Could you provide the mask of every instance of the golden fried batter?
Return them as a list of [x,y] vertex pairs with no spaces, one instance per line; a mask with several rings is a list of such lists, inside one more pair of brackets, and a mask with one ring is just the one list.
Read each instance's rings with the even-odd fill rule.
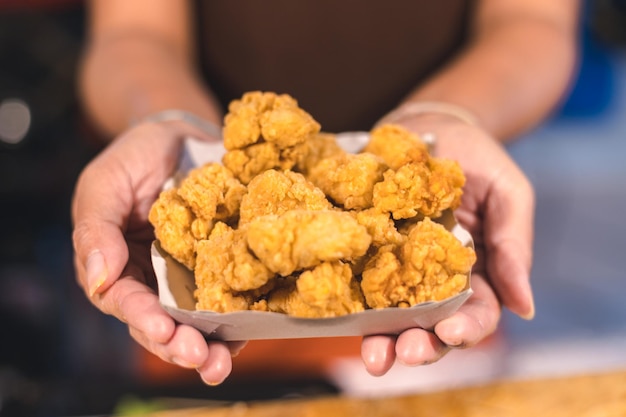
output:
[[240,210],[240,224],[244,224],[257,217],[272,214],[282,214],[289,210],[301,209],[314,210],[327,210],[332,208],[332,204],[327,199],[324,193],[307,180],[303,175],[290,171],[284,171],[268,170],[259,175],[248,185],[247,192],[242,199]]
[[406,242],[399,246],[389,245],[382,247],[366,266],[363,272],[361,285],[367,304],[370,308],[401,307],[411,306],[427,301],[438,301],[457,294],[465,288],[470,270],[476,259],[473,249],[462,245],[459,240],[441,225],[426,218],[411,229]]
[[[208,239],[197,243],[197,260],[195,269],[197,308],[207,310],[222,312],[242,310],[248,309],[249,305],[255,301],[254,296],[258,296],[272,288],[266,284],[275,275],[249,252],[245,240],[245,231],[240,229],[233,229],[219,221],[215,226]],[[264,289],[260,293],[251,290]]]
[[235,178],[229,169],[218,163],[208,163],[201,167],[191,170],[187,176],[181,183],[178,189],[178,194],[189,206],[198,217],[208,220],[212,219],[225,221],[237,216],[241,200],[246,191],[245,187]]
[[290,210],[281,215],[269,215],[256,218],[250,222],[247,232],[247,239],[248,245],[254,254],[271,270],[283,276],[287,276],[295,271],[313,267],[325,261],[334,261],[338,260],[353,261],[364,255],[369,247],[371,239],[365,227],[360,225],[350,213],[339,211],[332,211]]
[[456,209],[460,204],[465,178],[457,162],[430,157],[427,145],[416,135],[399,125],[387,124],[374,129],[371,133],[370,140],[364,149],[365,152],[370,152],[382,158],[390,168],[384,175],[384,180],[375,185],[373,193],[373,204],[379,211],[391,213],[395,220],[411,218],[417,216],[439,217],[444,209]]
[[320,125],[307,112],[300,108],[295,100],[287,95],[277,95],[273,93],[251,92],[244,95],[241,100],[235,100],[229,107],[229,113],[225,116],[223,134],[225,147],[228,151],[224,156],[222,161],[242,183],[247,184],[257,175],[268,169],[290,169],[303,161],[309,150],[306,141],[320,132]]
[[273,311],[300,317],[333,317],[358,312],[367,308],[406,307],[425,301],[449,298],[466,288],[469,272],[475,260],[474,249],[463,246],[445,227],[430,220],[441,216],[443,210],[455,210],[460,204],[465,178],[457,162],[431,157],[427,146],[419,137],[399,125],[384,125],[372,130],[368,145],[358,154],[347,153],[338,145],[335,134],[320,132],[320,126],[291,96],[251,91],[230,104],[223,131],[226,153],[220,163],[209,163],[193,170],[175,188],[162,192],[151,208],[149,217],[162,248],[195,273],[197,309],[224,312],[244,310]]
[[351,212],[355,217],[358,223],[366,227],[368,233],[372,238],[372,245],[377,247],[384,246],[389,244],[398,245],[402,243],[406,240],[406,236],[402,234],[396,229],[396,225],[390,217],[389,213],[383,213],[373,208],[365,210]]
[[152,206],[149,215],[149,220],[155,231],[155,236],[160,243],[161,247],[175,259],[190,269],[194,269],[196,256],[195,247],[196,241],[207,237],[213,226],[213,221],[198,218],[182,198],[177,194],[177,190],[173,188],[162,192]]
[[350,266],[341,262],[324,262],[313,269],[305,271],[296,279],[290,280],[289,284],[270,294],[268,304],[270,310],[287,314],[297,317],[318,318],[333,317],[364,311],[364,299],[357,282],[352,279],[352,272]]
[[394,219],[405,219],[419,215],[438,218],[444,209],[456,209],[460,204],[465,178],[457,162],[433,158],[429,158],[426,162],[410,163],[402,166],[396,170],[390,169],[383,174],[384,180],[376,184],[373,191],[373,204],[379,211],[391,213]]
[[383,173],[387,168],[382,159],[370,153],[351,154],[345,153],[338,153],[323,159],[311,169],[306,178],[322,190],[336,204],[348,210],[353,209],[366,209],[372,207],[372,200],[374,185],[383,179]]
[[288,148],[280,149],[276,144],[268,142],[261,142],[242,149],[237,149],[227,152],[222,159],[222,163],[233,172],[236,178],[240,180],[243,184],[247,184],[257,175],[269,169],[277,169],[286,170],[292,168],[306,157],[309,148],[306,143],[298,144]]
[[339,145],[336,140],[336,135],[325,132],[321,132],[316,135],[313,135],[306,143],[309,149],[304,156],[302,160],[298,163],[294,169],[302,173],[306,176],[308,172],[322,160],[333,156],[346,153]]
[[363,151],[371,153],[381,157],[390,168],[397,169],[409,163],[416,162],[425,162],[429,157],[427,145],[416,135],[401,126],[392,124],[386,124],[372,130],[370,134],[370,139]]
[[234,100],[229,106],[229,113],[225,116],[223,133],[224,145],[227,150],[241,149],[262,140],[276,144],[279,149],[290,147],[305,141],[312,135],[320,132],[320,125],[305,111],[299,107],[297,101],[287,95],[276,95],[275,93],[254,91],[244,94],[241,100]]

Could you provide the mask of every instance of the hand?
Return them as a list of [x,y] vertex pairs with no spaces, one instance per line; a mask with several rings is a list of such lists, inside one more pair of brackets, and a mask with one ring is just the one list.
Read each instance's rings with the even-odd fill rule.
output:
[[430,132],[436,134],[435,156],[451,159],[459,162],[467,178],[461,207],[455,213],[458,220],[473,236],[478,260],[472,270],[471,283],[474,293],[454,315],[436,324],[432,332],[416,328],[405,331],[397,337],[383,336],[372,336],[364,338],[362,345],[362,357],[367,370],[373,375],[382,375],[390,369],[396,359],[401,363],[411,366],[431,363],[443,357],[450,349],[473,346],[496,329],[501,313],[501,304],[525,319],[531,319],[534,315],[533,299],[529,280],[532,254],[534,203],[534,192],[529,182],[500,143],[479,128],[446,116],[419,116],[403,122],[406,127],[419,134]]
[[176,168],[184,135],[206,138],[205,134],[179,122],[158,123],[147,123],[137,126],[119,137],[88,165],[81,174],[76,187],[72,207],[74,230],[73,234],[77,279],[94,305],[105,313],[113,315],[128,325],[131,336],[145,348],[166,361],[188,368],[196,369],[207,384],[219,384],[230,374],[232,367],[231,357],[243,344],[229,344],[213,341],[207,343],[200,332],[189,326],[177,324],[160,305],[155,290],[155,280],[150,258],[150,245],[154,237],[147,219],[149,210],[166,180]]

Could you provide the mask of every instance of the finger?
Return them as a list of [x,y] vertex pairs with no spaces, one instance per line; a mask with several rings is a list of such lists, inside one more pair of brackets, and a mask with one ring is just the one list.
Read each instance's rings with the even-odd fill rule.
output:
[[495,331],[501,315],[501,310],[496,296],[487,282],[480,275],[472,275],[472,287],[474,291],[472,295],[460,308],[454,315],[437,323],[434,329],[435,333],[440,340],[448,346],[461,348],[473,346],[487,336]]
[[73,215],[74,221],[73,242],[76,255],[76,261],[79,274],[79,280],[88,294],[93,295],[109,287],[112,283],[121,273],[128,260],[128,248],[121,229],[125,223],[124,213],[128,214],[131,210],[131,203],[122,197],[131,194],[129,187],[125,179],[117,180],[102,175],[98,175],[92,170],[86,170],[81,176],[76,188],[73,201]]
[[123,235],[134,230],[126,230],[131,216],[142,219],[146,222],[148,210],[166,179],[175,167],[181,143],[181,136],[171,129],[153,124],[145,124],[129,131],[120,137],[106,149],[82,172],[75,189],[72,204],[72,211],[74,226],[73,240],[79,266],[86,272],[79,278],[88,293],[92,295],[109,287],[120,274],[128,260],[128,249]]
[[199,331],[189,326],[176,324],[172,318],[162,308],[155,294],[145,285],[131,278],[121,278],[112,287],[101,295],[96,295],[98,305],[103,311],[114,315],[129,324],[130,333],[133,338],[145,348],[165,361],[190,369],[197,369],[205,382],[214,385],[221,383],[230,373],[232,369],[231,349],[236,352],[242,349],[246,342],[234,342],[228,345],[221,342],[207,342]]
[[400,334],[397,340],[395,349],[397,360],[401,363],[408,366],[414,366],[427,364],[435,362],[444,356],[449,350],[448,346],[441,342],[434,333],[422,329],[415,328],[407,330]]
[[363,338],[361,349],[361,355],[366,369],[372,376],[382,376],[391,368],[395,360],[395,346],[396,338],[392,336],[380,335],[373,336],[367,336]]
[[485,244],[487,252],[487,270],[490,280],[503,304],[513,312],[524,318],[531,319],[534,314],[534,307],[530,281],[530,273],[532,258],[533,223],[534,211],[534,195],[531,185],[516,168],[511,175],[500,177],[490,191],[490,195],[487,201],[485,217]]
[[228,345],[222,342],[214,341],[210,341],[207,346],[208,348],[208,357],[204,364],[196,369],[205,383],[212,386],[222,383],[232,371],[232,359]]
[[158,343],[167,343],[172,337],[176,328],[174,320],[162,307],[157,296],[152,289],[131,277],[127,276],[118,280],[106,291],[101,294],[96,294],[92,299],[95,305],[105,313],[110,314],[146,335],[147,338]]
[[129,326],[131,336],[146,349],[160,358],[165,361],[189,369],[195,369],[201,366],[206,361],[209,356],[209,350],[202,334],[194,328],[184,325],[180,325],[175,328],[170,339],[165,342],[159,342],[153,339],[139,329]]

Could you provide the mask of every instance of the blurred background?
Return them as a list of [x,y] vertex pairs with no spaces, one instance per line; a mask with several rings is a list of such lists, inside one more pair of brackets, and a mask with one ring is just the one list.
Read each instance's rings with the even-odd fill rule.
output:
[[125,326],[93,309],[74,281],[69,203],[78,172],[100,149],[81,116],[76,98],[75,77],[84,34],[84,8],[80,0],[0,0],[0,324],[0,416],[69,416],[109,414],[116,410],[126,412],[196,399],[227,401],[310,395],[342,391],[356,395],[368,395],[433,390],[502,378],[517,378],[626,368],[626,237],[626,127],[626,0],[587,0],[581,31],[581,65],[574,87],[560,110],[548,122],[510,147],[510,151],[533,182],[537,196],[535,264],[532,278],[536,295],[536,319],[528,323],[505,313],[500,333],[474,350],[454,352],[438,364],[417,368],[394,368],[386,378],[371,378],[363,372],[358,359],[339,359],[326,374],[260,384],[240,378],[218,388],[201,386],[195,374],[179,372],[144,354],[130,339]]

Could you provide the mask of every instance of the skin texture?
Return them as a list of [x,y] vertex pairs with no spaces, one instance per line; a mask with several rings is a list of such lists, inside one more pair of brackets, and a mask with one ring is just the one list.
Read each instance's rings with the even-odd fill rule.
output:
[[[149,208],[174,167],[183,136],[192,134],[205,140],[215,140],[183,123],[142,123],[131,129],[127,128],[145,116],[168,108],[184,109],[219,124],[223,116],[209,88],[197,77],[189,2],[182,0],[91,0],[90,5],[90,36],[82,63],[80,85],[85,110],[111,144],[85,168],[78,181],[73,200],[74,241],[77,279],[94,306],[128,324],[133,339],[164,360],[197,370],[206,384],[218,384],[228,376],[232,368],[231,355],[243,346],[206,341],[198,331],[175,323],[158,304],[149,262],[150,227],[147,220]],[[461,106],[474,114],[478,122],[475,126],[443,114],[409,114],[397,121],[417,134],[434,133],[438,139],[434,155],[458,161],[467,179],[457,219],[474,235],[478,259],[471,277],[474,295],[455,315],[437,324],[432,332],[413,328],[396,337],[378,336],[363,338],[362,355],[365,367],[373,375],[383,375],[395,361],[411,366],[434,362],[452,348],[473,346],[496,329],[503,306],[523,317],[532,318],[534,310],[529,280],[531,258],[534,199],[531,185],[500,145],[540,123],[560,100],[568,86],[575,65],[577,2],[569,0],[480,0],[477,7],[469,46],[424,84],[407,93],[407,102],[439,101]]]

